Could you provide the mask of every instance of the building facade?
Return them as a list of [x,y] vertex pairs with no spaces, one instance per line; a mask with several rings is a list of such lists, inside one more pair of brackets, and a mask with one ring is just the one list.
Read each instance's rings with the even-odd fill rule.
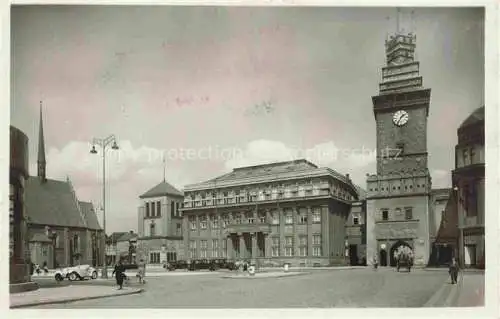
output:
[[137,250],[138,258],[142,258],[150,264],[161,264],[167,261],[172,261],[185,259],[182,223],[182,214],[181,210],[184,197],[182,192],[181,192],[164,180],[159,184],[149,190],[140,197],[140,204],[138,210],[138,231]]
[[349,263],[351,266],[360,265],[367,265],[366,254],[366,200],[364,200],[364,191],[358,188],[359,197],[360,200],[352,203],[349,215],[346,224],[346,234],[347,238],[346,247],[346,251]]
[[249,260],[261,266],[280,266],[287,262],[293,265],[319,265],[344,264],[348,263],[345,252],[346,232],[345,223],[350,210],[351,202],[358,199],[358,193],[348,176],[340,174],[328,168],[320,168],[305,160],[293,161],[238,168],[229,173],[205,182],[186,186],[183,213],[184,244],[187,249],[187,258],[195,259],[227,258],[233,260]]
[[42,111],[40,107],[40,119],[37,170],[37,176],[32,176],[27,179],[25,187],[25,193],[27,228],[27,236],[29,243],[28,255],[31,262],[42,265],[46,263],[49,268],[68,266],[80,264],[102,265],[101,253],[104,248],[104,234],[100,226],[92,203],[80,201],[77,196],[70,180],[62,181],[46,178],[45,144],[43,131]]
[[485,259],[485,239],[484,235],[485,219],[485,153],[484,106],[474,111],[460,126],[457,131],[458,139],[458,143],[455,149],[455,168],[452,172],[452,180],[456,194],[457,206],[459,235],[458,256],[461,264],[466,267],[484,267]]
[[27,236],[25,193],[26,182],[29,177],[28,166],[29,161],[28,158],[28,137],[17,128],[10,126],[10,163],[9,186],[9,215],[10,219],[9,244],[10,269],[9,274],[10,292],[12,293],[37,289],[37,285],[31,281],[31,276],[29,266],[29,250]]
[[422,88],[422,78],[419,74],[419,62],[414,59],[416,37],[413,33],[404,34],[399,32],[387,39],[385,45],[387,65],[382,68],[382,80],[379,95],[372,97],[374,117],[376,122],[377,160],[377,173],[367,177],[367,250],[368,260],[372,260],[376,255],[381,266],[395,265],[394,251],[401,245],[410,247],[414,253],[416,265],[425,266],[429,260],[430,250],[430,220],[432,220],[431,187],[431,179],[428,168],[427,137],[427,122],[431,90]]

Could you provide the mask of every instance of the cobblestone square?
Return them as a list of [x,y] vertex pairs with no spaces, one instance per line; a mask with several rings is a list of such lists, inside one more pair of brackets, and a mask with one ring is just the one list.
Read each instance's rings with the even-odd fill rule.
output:
[[145,292],[136,295],[116,297],[54,305],[45,305],[38,308],[152,308],[286,308],[293,307],[304,308],[357,307],[422,307],[447,280],[447,273],[443,271],[435,271],[415,270],[410,273],[399,273],[392,269],[380,269],[376,271],[367,268],[351,270],[313,270],[304,275],[276,278],[249,280],[225,279],[221,273],[214,273],[203,276],[167,276],[150,278],[144,287]]

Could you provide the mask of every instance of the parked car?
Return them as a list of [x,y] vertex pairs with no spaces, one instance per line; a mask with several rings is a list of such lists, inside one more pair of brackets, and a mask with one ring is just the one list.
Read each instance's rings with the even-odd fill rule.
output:
[[186,269],[188,268],[188,264],[187,261],[183,260],[179,260],[177,261],[173,261],[165,262],[163,266],[163,268],[164,268],[169,271],[174,271],[177,269]]
[[77,266],[64,268],[56,270],[55,275],[55,281],[61,281],[66,278],[71,281],[89,279],[97,279],[98,276],[97,269],[87,264],[85,265],[79,265]]
[[197,260],[192,260],[190,264],[189,262],[188,270],[192,271],[199,270],[209,269],[211,264],[208,259],[201,259]]
[[224,269],[233,270],[237,269],[236,265],[233,261],[229,261],[226,259],[214,259],[210,261],[210,270],[213,271],[220,269]]

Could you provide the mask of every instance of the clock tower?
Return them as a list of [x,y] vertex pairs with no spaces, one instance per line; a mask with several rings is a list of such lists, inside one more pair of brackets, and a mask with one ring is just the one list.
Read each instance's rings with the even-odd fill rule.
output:
[[379,86],[379,94],[372,97],[373,111],[376,124],[377,170],[376,175],[368,175],[367,182],[367,256],[369,261],[377,256],[380,266],[395,266],[396,261],[394,254],[403,246],[409,247],[413,253],[415,265],[426,265],[430,254],[429,216],[430,208],[431,179],[428,169],[427,138],[427,122],[430,99],[430,89],[423,88],[423,80],[419,73],[419,62],[415,60],[416,34],[398,32],[385,41],[386,64],[382,69],[382,80]]

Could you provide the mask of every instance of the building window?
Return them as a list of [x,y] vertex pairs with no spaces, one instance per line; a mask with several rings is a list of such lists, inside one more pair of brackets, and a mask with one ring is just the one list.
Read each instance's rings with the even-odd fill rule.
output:
[[285,219],[285,224],[293,224],[293,217],[292,213],[288,212],[287,214],[286,212]]
[[207,240],[201,240],[200,243],[200,257],[203,258],[207,258],[207,252],[208,244]]
[[271,254],[272,252],[272,257],[279,257],[280,253],[279,255],[280,242],[279,237],[272,237],[272,249]]
[[242,218],[240,213],[235,213],[234,220],[235,224],[241,224],[242,222]]
[[154,202],[150,202],[150,216],[153,217],[155,216],[155,207]]
[[179,209],[180,207],[180,203],[178,202],[176,202],[176,216],[179,217],[181,216]]
[[160,253],[158,252],[151,252],[150,255],[150,259],[149,263],[152,264],[160,264]]
[[221,257],[227,257],[227,240],[222,240],[222,246]]
[[285,238],[285,245],[289,246],[293,246],[293,238],[292,236],[288,236],[286,237]]
[[313,255],[314,257],[318,257],[322,256],[322,254],[321,247],[313,247]]
[[313,235],[312,240],[313,238],[313,243],[311,244],[316,245],[321,245],[321,235],[319,234],[315,234],[317,235]]
[[412,220],[413,218],[412,208],[411,207],[407,207],[406,209],[405,207],[405,219],[408,220]]
[[150,206],[148,202],[145,203],[146,213],[146,217],[150,217]]
[[73,238],[73,249],[74,253],[80,252],[79,251],[79,237],[78,235],[74,235]]
[[259,214],[259,221],[261,224],[266,223],[266,214]]
[[190,258],[196,258],[196,241],[194,240],[190,240],[189,245],[189,254]]
[[167,252],[167,262],[172,262],[177,260],[176,252]]
[[465,207],[466,211],[466,216],[471,217],[477,216],[478,206],[478,198],[477,186],[476,182],[473,182],[464,189],[464,194],[466,198],[466,203]]
[[307,214],[304,212],[300,212],[298,218],[298,223],[301,224],[306,224],[307,222]]
[[181,236],[182,234],[182,228],[181,224],[177,223],[179,224],[176,224],[176,235]]
[[223,218],[222,223],[222,227],[225,228],[230,224],[230,216],[228,214],[224,214],[222,218]]
[[214,258],[218,258],[219,256],[218,251],[219,253],[219,243],[218,239],[213,239],[212,242],[212,257]]
[[206,229],[207,227],[207,223],[206,216],[201,216],[199,217],[200,221],[200,229]]
[[156,204],[157,205],[156,212],[156,216],[159,216],[157,217],[161,216],[161,201],[157,201]]
[[289,236],[285,237],[285,256],[293,256],[293,238],[292,236]]
[[285,247],[285,256],[288,257],[292,257],[293,255],[293,247]]
[[387,221],[388,219],[388,210],[383,210],[382,213],[382,219],[383,221]]
[[299,256],[303,257],[307,256],[307,247],[305,246],[303,247],[299,247]]
[[44,256],[44,257],[48,255],[47,247],[48,246],[44,245],[42,247],[42,256]]
[[171,201],[171,208],[170,206],[171,211],[171,215],[172,217],[176,216],[175,206],[175,202],[173,201]]
[[212,229],[218,229],[219,227],[219,220],[218,216],[211,215],[210,220],[211,218],[211,225]]
[[358,225],[359,223],[359,217],[353,217],[353,223],[354,225]]
[[150,226],[150,236],[152,237],[156,235],[155,224],[156,223],[151,223]]
[[470,164],[474,164],[478,162],[479,162],[476,158],[476,154],[475,149],[476,148],[472,147],[470,149]]
[[469,161],[468,150],[463,150],[463,164],[464,166],[469,165]]
[[277,212],[273,212],[272,215],[272,224],[275,225],[279,225],[280,222],[279,217],[279,213]]
[[312,222],[315,223],[321,223],[321,211],[320,211],[317,209],[315,209],[312,214]]
[[190,228],[193,232],[194,231],[197,229],[196,217],[195,216],[191,216],[189,218]]

